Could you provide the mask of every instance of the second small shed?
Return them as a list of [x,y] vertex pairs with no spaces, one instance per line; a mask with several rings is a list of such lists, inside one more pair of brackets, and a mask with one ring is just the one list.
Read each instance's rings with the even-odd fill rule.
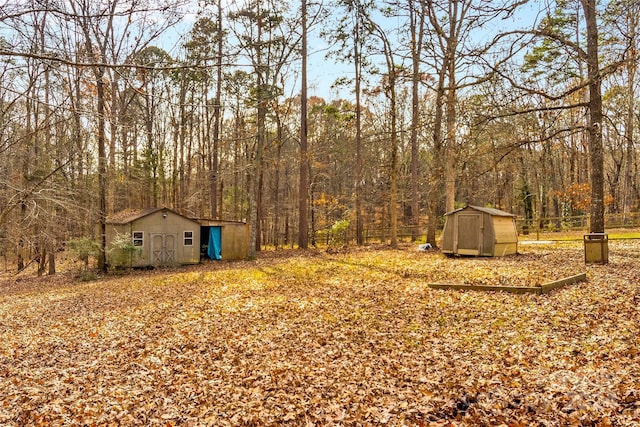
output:
[[446,254],[480,256],[503,256],[517,253],[517,231],[515,221],[515,215],[496,209],[469,205],[445,214],[446,219],[441,242],[442,252]]
[[213,219],[197,219],[201,227],[201,257],[213,260],[238,260],[247,259],[249,254],[249,225],[243,222],[217,220]]

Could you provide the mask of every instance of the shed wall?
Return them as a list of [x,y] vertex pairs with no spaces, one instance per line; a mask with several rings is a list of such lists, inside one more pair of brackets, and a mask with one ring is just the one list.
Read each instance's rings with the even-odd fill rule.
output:
[[517,242],[517,232],[514,219],[511,217],[494,217],[493,221],[495,233],[495,241],[498,243],[512,243]]
[[494,256],[503,256],[517,253],[517,231],[514,218],[512,217],[494,217],[493,221],[495,233],[495,241]]
[[496,243],[494,246],[494,251],[493,256],[504,256],[514,254],[518,253],[517,252],[517,243]]
[[249,226],[246,224],[226,224],[222,226],[222,253],[223,259],[232,260],[245,259],[248,257],[249,241]]
[[[204,231],[211,227],[221,227],[221,255],[223,260],[234,260],[247,259],[249,252],[249,225],[242,222],[238,222],[204,219],[198,220]],[[208,245],[208,236],[203,236],[201,243],[202,246]]]
[[200,256],[199,244],[200,240],[200,227],[198,223],[169,211],[159,211],[125,224],[107,224],[107,239],[108,245],[107,262],[114,266],[119,260],[112,243],[117,234],[126,234],[133,237],[134,233],[138,232],[142,233],[142,242],[139,252],[132,257],[125,265],[135,267],[170,264],[194,264],[199,262]]
[[456,220],[454,216],[451,215],[446,217],[442,235],[441,246],[442,252],[452,254],[454,253],[454,243],[455,235],[454,237]]

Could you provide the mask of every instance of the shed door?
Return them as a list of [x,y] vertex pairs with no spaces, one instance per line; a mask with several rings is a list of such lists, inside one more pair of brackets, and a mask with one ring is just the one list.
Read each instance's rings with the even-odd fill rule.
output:
[[209,235],[207,253],[208,257],[213,260],[222,260],[221,247],[221,235],[222,226],[211,226],[209,229]]
[[152,265],[159,265],[176,264],[176,249],[177,235],[169,233],[151,233],[151,240]]
[[480,255],[480,250],[482,219],[480,214],[458,214],[457,223],[457,253],[461,255]]

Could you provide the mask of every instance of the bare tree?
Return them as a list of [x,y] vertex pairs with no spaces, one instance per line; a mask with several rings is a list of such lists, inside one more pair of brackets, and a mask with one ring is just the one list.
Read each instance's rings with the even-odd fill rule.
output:
[[[98,163],[98,221],[100,225],[100,237],[101,255],[99,261],[99,268],[105,270],[106,225],[107,207],[107,136],[106,132],[107,116],[107,88],[105,82],[112,65],[118,65],[113,61],[124,60],[144,47],[167,27],[175,23],[175,16],[158,25],[153,14],[160,14],[163,9],[151,10],[130,1],[111,1],[105,4],[86,0],[75,0],[68,3],[68,10],[63,6],[54,12],[60,16],[74,21],[82,35],[86,58],[93,73],[96,91],[96,100]],[[132,41],[132,34],[137,35]]]
[[237,24],[232,29],[241,57],[250,62],[255,78],[251,99],[256,109],[256,124],[255,147],[252,151],[253,160],[249,171],[250,187],[249,193],[250,257],[255,256],[261,245],[261,227],[263,192],[263,170],[264,152],[267,141],[267,118],[269,108],[282,93],[281,80],[283,72],[299,43],[299,36],[294,29],[298,24],[297,18],[288,15],[287,6],[276,1],[267,3],[256,1],[248,1],[230,14],[230,18]]
[[425,21],[426,17],[425,2],[420,0],[409,0],[408,5],[410,29],[411,71],[411,186],[411,200],[412,240],[415,241],[418,237],[418,232],[420,224],[419,179],[419,147],[418,134],[421,124],[420,94],[419,89],[423,79],[421,69]]

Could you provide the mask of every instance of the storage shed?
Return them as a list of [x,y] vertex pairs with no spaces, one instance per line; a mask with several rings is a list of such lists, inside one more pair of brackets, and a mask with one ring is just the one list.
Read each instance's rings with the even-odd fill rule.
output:
[[247,259],[249,254],[249,225],[243,222],[208,219],[199,219],[201,238],[201,252],[202,258],[207,258],[213,260],[232,260]]
[[517,253],[517,232],[515,220],[515,215],[497,209],[474,206],[467,206],[445,214],[446,219],[441,241],[442,252],[446,254],[481,256],[502,256]]
[[[106,258],[109,265],[117,266],[140,267],[200,263],[200,224],[195,220],[182,215],[170,209],[164,207],[139,210],[126,210],[108,217],[106,223],[106,233],[107,247]],[[114,245],[115,241],[122,236],[126,239],[130,237],[134,251],[124,251]]]

